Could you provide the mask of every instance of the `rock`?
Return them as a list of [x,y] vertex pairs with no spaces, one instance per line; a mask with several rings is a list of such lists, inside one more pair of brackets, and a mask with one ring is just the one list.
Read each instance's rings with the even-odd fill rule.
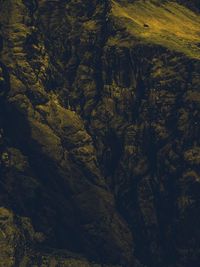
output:
[[0,51],[0,199],[0,266],[5,267],[41,266],[132,267],[186,267],[199,265],[199,185],[200,177],[199,168],[200,152],[199,135],[200,131],[199,78],[200,65],[199,61],[198,32],[199,20],[198,1],[135,1],[131,0],[111,1],[89,0],[51,1],[9,1],[0,1]]

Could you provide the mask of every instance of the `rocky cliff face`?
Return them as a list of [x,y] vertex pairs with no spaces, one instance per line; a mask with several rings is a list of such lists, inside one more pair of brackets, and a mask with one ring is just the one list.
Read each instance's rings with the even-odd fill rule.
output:
[[200,222],[199,212],[200,152],[199,136],[200,96],[199,90],[200,82],[200,47],[198,1],[164,1],[89,1],[9,0],[0,2],[0,102],[0,205],[0,266],[8,267],[29,266],[82,266],[165,267],[179,267],[198,266],[200,232],[198,226]]

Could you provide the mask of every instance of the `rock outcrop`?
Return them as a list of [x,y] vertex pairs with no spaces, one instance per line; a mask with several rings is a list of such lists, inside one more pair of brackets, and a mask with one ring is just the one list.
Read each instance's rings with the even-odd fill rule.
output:
[[143,267],[179,267],[198,266],[199,262],[200,220],[199,214],[200,174],[199,169],[200,159],[199,126],[200,106],[200,76],[200,37],[199,33],[200,19],[198,1],[108,1],[94,0],[90,1],[2,0],[0,6],[0,206],[0,266],[12,267],[33,266],[62,267],[66,266],[87,267],[100,266]]

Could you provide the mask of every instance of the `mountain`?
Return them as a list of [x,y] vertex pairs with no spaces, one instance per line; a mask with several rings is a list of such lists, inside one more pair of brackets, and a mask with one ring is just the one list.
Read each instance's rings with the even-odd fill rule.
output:
[[107,1],[97,0],[0,0],[0,267],[195,267],[199,267],[200,217],[200,90],[200,1],[118,0]]

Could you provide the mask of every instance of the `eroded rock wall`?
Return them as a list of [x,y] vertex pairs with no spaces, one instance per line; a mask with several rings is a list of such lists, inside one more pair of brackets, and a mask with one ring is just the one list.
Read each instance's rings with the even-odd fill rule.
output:
[[[78,54],[73,45],[73,39],[82,38],[76,30],[78,22],[77,16],[86,16],[85,12],[94,13],[98,18],[104,10],[104,4],[94,3],[94,8],[89,11],[88,7],[76,9],[81,3],[66,3],[59,1],[52,3],[48,1],[31,2],[15,1],[2,1],[1,6],[3,49],[1,58],[2,66],[2,116],[1,120],[2,128],[2,150],[1,154],[2,162],[2,168],[1,182],[3,186],[1,196],[2,205],[11,208],[18,214],[30,217],[33,221],[34,226],[47,236],[46,244],[58,247],[68,247],[72,250],[81,252],[98,261],[107,262],[130,264],[132,260],[132,235],[125,222],[116,210],[114,201],[114,197],[107,186],[98,164],[92,138],[87,132],[83,119],[71,107],[71,102],[65,101],[65,107],[61,100],[61,93],[65,93],[64,86],[69,80],[63,76],[75,79],[71,74],[67,76],[66,72],[70,67],[65,68],[64,63],[70,65],[73,60],[81,60],[75,56],[70,57],[68,62],[63,58],[62,49],[65,45],[65,40],[58,39],[63,35],[61,22],[69,29],[72,36],[72,44],[70,44],[70,36],[66,35],[66,43],[69,37],[69,48]],[[77,63],[75,72],[82,73],[78,68],[85,69],[84,64]],[[56,35],[56,26],[59,33],[57,37],[51,35],[51,31]],[[69,16],[62,16],[62,11]],[[45,37],[49,32],[49,38]],[[54,84],[55,81],[62,84]],[[62,85],[63,91],[59,91]],[[66,47],[64,53],[68,52]],[[95,83],[95,80],[88,83]],[[55,76],[59,73],[60,77]]]
[[[12,222],[11,228],[19,234],[19,240],[29,240],[23,233],[24,229],[17,227],[12,218],[29,218],[29,228],[39,232],[40,245],[32,239],[27,252],[22,241],[17,252],[6,258],[7,252],[0,254],[12,266],[26,266],[47,264],[43,266],[90,266],[90,260],[100,264],[118,264],[125,267],[143,266],[152,267],[179,267],[198,266],[199,253],[198,246],[200,235],[199,228],[199,139],[199,75],[200,65],[199,61],[161,47],[140,42],[129,36],[125,28],[113,19],[110,10],[112,4],[107,1],[10,1],[0,1],[1,34],[0,41],[1,54],[0,61],[0,151],[1,159],[0,202],[3,212],[8,212]],[[83,258],[71,257],[69,262],[63,249],[82,254]],[[11,249],[4,242],[2,251]]]

